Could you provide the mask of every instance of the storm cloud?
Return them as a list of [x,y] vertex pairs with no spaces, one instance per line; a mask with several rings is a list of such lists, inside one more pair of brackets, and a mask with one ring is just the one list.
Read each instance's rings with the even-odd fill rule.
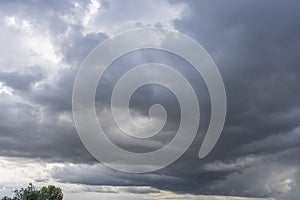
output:
[[[167,1],[91,1],[64,2],[58,1],[1,1],[0,40],[1,44],[0,59],[0,155],[6,159],[20,159],[22,164],[25,158],[32,162],[54,165],[44,177],[36,177],[37,182],[45,182],[52,180],[60,184],[82,185],[81,191],[117,194],[121,191],[138,195],[152,194],[151,199],[159,199],[159,196],[186,195],[185,198],[207,199],[203,195],[220,195],[209,199],[241,197],[297,200],[299,196],[300,178],[300,145],[300,88],[298,83],[300,75],[300,15],[299,11],[300,2],[295,0],[285,1],[242,1],[238,0],[186,1],[171,0]],[[113,87],[119,77],[133,66],[151,62],[157,62],[172,66],[188,79],[196,92],[201,110],[201,120],[198,136],[186,153],[171,165],[159,171],[148,174],[130,175],[112,170],[101,165],[86,150],[78,137],[72,117],[72,91],[76,74],[83,60],[96,45],[115,34],[135,27],[158,27],[171,28],[188,35],[204,46],[217,65],[223,78],[227,95],[227,117],[221,138],[211,153],[203,160],[198,159],[197,154],[209,122],[210,110],[210,103],[208,91],[201,77],[195,74],[193,69],[187,62],[176,56],[165,52],[148,50],[132,52],[119,58],[106,72],[97,89],[96,98],[97,113],[110,112],[110,98]],[[160,136],[135,145],[120,136],[109,113],[98,117],[105,123],[105,129],[114,131],[111,137],[112,141],[131,151],[142,152],[160,148],[174,137],[180,120],[180,111],[177,100],[171,92],[162,87],[152,85],[140,88],[131,99],[130,108],[139,117],[147,117],[150,106],[156,103],[164,105],[168,114],[168,120]],[[71,195],[73,190],[65,186]]]

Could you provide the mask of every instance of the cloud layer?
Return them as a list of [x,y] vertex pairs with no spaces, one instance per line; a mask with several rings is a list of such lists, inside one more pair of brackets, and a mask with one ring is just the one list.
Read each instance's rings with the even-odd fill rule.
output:
[[[299,144],[300,135],[299,122],[300,113],[299,60],[300,44],[299,1],[245,1],[233,0],[229,2],[218,0],[208,1],[137,1],[92,1],[56,1],[1,1],[0,40],[2,47],[0,53],[0,154],[3,158],[0,169],[1,180],[0,191],[7,193],[10,189],[28,182],[61,184],[67,191],[69,199],[75,199],[72,190],[83,191],[82,195],[92,198],[98,198],[98,193],[113,199],[187,199],[227,199],[222,195],[295,200],[299,198],[300,175]],[[109,112],[109,99],[114,83],[121,74],[132,66],[153,61],[171,65],[187,77],[200,99],[201,121],[198,137],[190,148],[180,159],[170,166],[156,173],[134,176],[116,172],[102,166],[85,150],[78,137],[73,123],[71,106],[73,85],[76,73],[85,56],[99,43],[115,33],[132,28],[146,26],[154,26],[170,28],[186,33],[205,47],[217,64],[224,79],[228,101],[228,110],[226,123],[220,140],[215,148],[207,158],[199,161],[197,154],[204,133],[207,128],[210,111],[210,102],[206,87],[201,77],[197,76],[189,64],[177,57],[168,53],[151,51],[135,52],[121,58],[113,64],[100,82],[96,96],[96,105],[98,113]],[[161,135],[153,140],[136,145],[118,137],[113,121],[107,114],[103,119],[107,128],[117,134],[111,136],[112,140],[127,149],[139,152],[148,151],[159,148],[172,139],[180,118],[180,111],[174,95],[162,87],[148,86],[139,89],[132,98],[131,107],[139,120],[145,117],[150,106],[155,103],[160,103],[165,106],[169,117]],[[15,182],[9,182],[5,174],[16,172]],[[28,172],[34,166],[38,168],[33,177]],[[220,195],[218,196],[200,196],[198,195]],[[148,77],[154,74],[143,74]]]

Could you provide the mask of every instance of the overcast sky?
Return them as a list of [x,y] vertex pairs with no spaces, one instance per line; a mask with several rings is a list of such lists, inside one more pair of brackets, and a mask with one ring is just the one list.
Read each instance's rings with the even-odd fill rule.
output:
[[[26,186],[30,181],[38,186],[53,184],[62,187],[66,200],[92,199],[142,199],[147,200],[170,199],[223,200],[234,199],[238,200],[271,199],[298,200],[300,195],[300,89],[299,85],[300,73],[300,0],[277,1],[271,0],[232,0],[228,1],[218,0],[205,1],[151,0],[64,1],[56,0],[51,1],[29,0],[22,1],[4,0],[0,2],[0,150],[0,196],[9,195],[14,189]],[[146,141],[137,145],[129,144],[126,139],[117,136],[118,132],[110,115],[109,105],[112,89],[118,77],[132,66],[150,62],[158,62],[172,66],[187,77],[200,100],[201,119],[198,137],[184,155],[171,165],[157,172],[135,175],[118,172],[104,166],[91,156],[82,144],[76,131],[72,116],[72,92],[75,76],[83,60],[96,45],[115,34],[137,27],[161,27],[174,29],[190,36],[202,45],[215,61],[223,78],[227,95],[227,116],[223,132],[219,141],[211,153],[204,159],[198,159],[197,155],[202,137],[207,128],[210,111],[210,101],[205,84],[188,63],[169,53],[151,50],[138,51],[122,57],[112,64],[99,84],[96,96],[96,108],[107,130],[113,130],[110,139],[125,149],[138,152],[152,151],[159,148],[170,141],[176,132],[180,118],[180,108],[173,94],[165,88],[157,86],[146,86],[138,90],[131,99],[130,105],[137,117],[147,116],[148,108],[156,102],[164,105],[168,114],[168,119],[162,133],[151,141]],[[149,76],[156,74],[143,74]]]

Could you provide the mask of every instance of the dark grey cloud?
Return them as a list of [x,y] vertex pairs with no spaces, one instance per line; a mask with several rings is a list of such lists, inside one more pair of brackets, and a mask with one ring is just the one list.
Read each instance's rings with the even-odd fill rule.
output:
[[0,74],[0,81],[2,81],[6,85],[14,89],[19,90],[26,90],[24,91],[30,90],[34,83],[35,83],[43,79],[44,78],[43,75],[38,73],[39,72],[35,72],[31,71],[33,72],[18,73],[20,72],[12,72],[10,73],[4,72]]
[[161,187],[170,183],[177,184],[179,185],[184,183],[184,179],[173,176],[169,176],[162,174],[144,174],[138,175],[123,173],[107,168],[100,164],[80,164],[78,165],[69,165],[61,167],[54,168],[52,173],[52,177],[62,182],[69,183],[73,183],[91,185],[98,185],[121,186],[147,186],[152,185],[156,188]]
[[[282,152],[287,152],[300,146],[297,142],[299,122],[298,118],[299,112],[299,88],[298,84],[300,72],[298,67],[299,63],[299,24],[298,20],[299,14],[296,10],[297,1],[281,2],[266,1],[262,2],[256,1],[247,2],[243,1],[235,1],[227,2],[217,1],[205,2],[189,1],[191,11],[181,20],[175,22],[176,28],[192,36],[205,46],[219,67],[224,79],[228,100],[228,110],[227,119],[223,133],[217,146],[205,161],[219,160],[228,163],[241,157],[248,156],[265,156],[267,159],[246,167],[231,169],[229,174],[226,169],[215,172],[205,180],[223,181],[227,188],[214,186],[212,191],[243,196],[272,197],[277,197],[294,199],[292,190],[281,191],[284,186],[280,185],[280,180],[276,180],[276,173],[283,172],[289,173],[289,168],[298,168],[298,164],[290,164],[292,160],[299,160],[292,156],[288,160],[281,157],[276,157],[276,161],[268,163],[268,159]],[[269,179],[274,176],[273,184],[279,184],[278,187],[269,187]],[[234,176],[238,179],[231,180],[225,178]],[[296,178],[294,187],[299,184]],[[202,179],[201,176],[190,180]],[[200,185],[204,181],[196,180]],[[283,175],[284,179],[290,175]]]
[[141,194],[145,194],[156,193],[160,193],[160,191],[152,188],[138,187],[129,187],[126,191],[130,193]]
[[[113,85],[120,75],[131,66],[148,62],[158,61],[173,66],[187,77],[197,92],[203,114],[198,136],[189,150],[174,164],[156,173],[134,176],[103,169],[94,164],[94,160],[83,147],[76,133],[71,115],[71,103],[73,82],[79,66],[83,59],[94,46],[108,37],[107,33],[99,31],[83,33],[85,28],[78,18],[74,23],[66,22],[67,16],[77,16],[73,4],[69,2],[47,1],[2,1],[2,16],[14,16],[33,21],[48,32],[51,42],[57,46],[62,58],[62,62],[70,66],[58,72],[51,81],[47,81],[47,72],[39,70],[46,66],[34,66],[31,71],[18,70],[12,71],[0,70],[0,81],[14,90],[15,96],[0,97],[0,152],[1,156],[31,157],[44,159],[50,162],[56,161],[78,163],[80,167],[57,168],[52,174],[53,178],[64,183],[76,183],[90,185],[145,186],[182,193],[205,194],[215,194],[254,197],[274,197],[279,199],[296,200],[300,195],[298,190],[300,182],[299,165],[299,146],[300,88],[298,83],[300,74],[300,26],[299,1],[243,1],[235,0],[229,1],[214,0],[209,2],[199,1],[169,1],[174,5],[187,4],[182,18],[173,21],[174,28],[191,36],[205,47],[217,64],[224,79],[228,100],[228,109],[227,118],[223,133],[216,147],[206,159],[198,160],[197,154],[208,123],[210,104],[205,85],[199,76],[195,76],[190,66],[179,58],[160,52],[136,52],[119,59],[107,72],[98,89],[97,96],[97,107],[100,111],[109,107],[109,99]],[[146,115],[151,104],[159,102],[166,106],[170,117],[165,129],[166,133],[177,129],[179,117],[178,103],[172,94],[161,88],[150,86],[141,89],[132,97],[131,107],[141,115]],[[158,147],[173,138],[171,134],[155,139],[162,144],[152,143],[138,146],[124,143],[124,148],[138,151],[149,150]],[[127,5],[125,14],[129,16],[127,20],[139,21],[141,14],[133,15],[132,5]],[[107,22],[101,24],[101,16],[114,25],[118,20],[114,18],[109,21],[107,14],[97,16],[97,25],[107,26]],[[119,9],[118,5],[106,2],[102,9],[114,12]],[[129,191],[133,193],[156,192],[139,188]],[[31,86],[46,81],[35,89]],[[79,1],[81,5],[88,5],[88,2]],[[158,21],[154,19],[147,22]]]

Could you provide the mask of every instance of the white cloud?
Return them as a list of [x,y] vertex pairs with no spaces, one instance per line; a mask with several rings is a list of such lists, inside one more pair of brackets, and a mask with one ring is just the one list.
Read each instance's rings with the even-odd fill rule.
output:
[[72,12],[61,16],[64,21],[70,24],[81,24],[83,28],[83,33],[93,33],[104,32],[110,35],[122,31],[137,27],[138,26],[153,26],[158,25],[170,28],[173,27],[172,21],[176,19],[180,19],[184,10],[187,7],[183,4],[175,4],[171,5],[167,0],[159,0],[154,3],[150,0],[138,1],[133,0],[125,1],[120,0],[104,1],[100,2],[96,0],[91,0],[89,4],[85,5],[78,3],[74,3],[72,10]]
[[58,72],[66,66],[65,64],[61,62],[62,56],[59,51],[59,48],[54,44],[53,39],[48,30],[31,20],[21,18],[17,16],[4,16],[4,20],[0,24],[1,29],[0,34],[0,42],[5,48],[1,50],[0,67],[2,71],[10,72],[24,70],[28,67],[37,66],[41,69],[47,79],[52,79],[56,76]]
[[4,85],[1,81],[0,84],[0,95],[3,94],[12,95],[13,89]]
[[181,194],[183,195],[173,193],[171,192],[164,192],[163,195],[153,198],[156,200],[187,200],[185,199],[194,200],[276,200],[272,198],[255,198],[243,197],[225,196],[207,195],[193,195]]

